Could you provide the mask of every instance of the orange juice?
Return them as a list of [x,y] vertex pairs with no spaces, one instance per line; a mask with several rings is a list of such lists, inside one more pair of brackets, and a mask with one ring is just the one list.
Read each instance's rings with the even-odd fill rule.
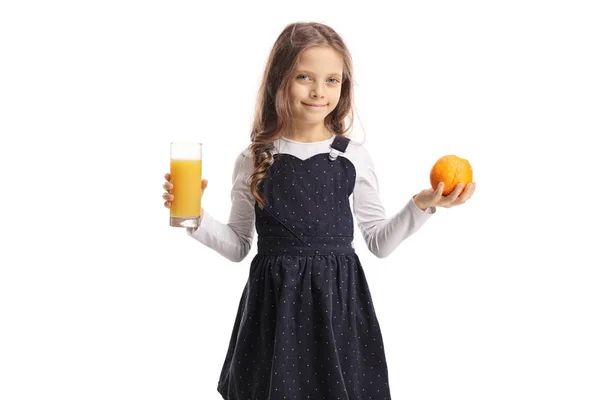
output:
[[171,204],[170,213],[170,217],[199,217],[201,208],[201,192],[202,170],[202,160],[182,159],[171,159],[170,168],[171,182],[173,185],[172,193],[174,198]]

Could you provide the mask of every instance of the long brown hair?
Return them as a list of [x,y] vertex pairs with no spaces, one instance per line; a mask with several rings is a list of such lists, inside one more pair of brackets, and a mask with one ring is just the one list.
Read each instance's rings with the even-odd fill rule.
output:
[[351,55],[342,38],[329,26],[313,22],[289,24],[281,33],[274,44],[267,61],[261,85],[258,94],[254,120],[251,135],[250,153],[253,161],[254,170],[249,179],[251,192],[261,208],[265,206],[265,199],[258,187],[267,174],[268,169],[273,160],[273,142],[283,134],[293,129],[293,120],[289,97],[289,89],[293,72],[298,62],[299,56],[306,49],[317,46],[330,46],[342,56],[344,63],[340,98],[336,108],[325,118],[325,126],[336,135],[342,135],[351,128],[353,120],[353,72]]

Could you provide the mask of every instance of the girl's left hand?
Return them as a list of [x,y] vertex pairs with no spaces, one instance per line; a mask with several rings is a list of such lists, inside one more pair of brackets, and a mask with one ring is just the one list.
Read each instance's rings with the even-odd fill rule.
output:
[[442,195],[444,184],[440,183],[435,191],[432,189],[427,189],[422,191],[413,198],[416,205],[422,210],[432,207],[438,207],[449,208],[463,204],[472,197],[476,186],[474,182],[467,184],[465,188],[461,193],[463,186],[462,184],[457,185],[455,189],[451,193],[446,196]]

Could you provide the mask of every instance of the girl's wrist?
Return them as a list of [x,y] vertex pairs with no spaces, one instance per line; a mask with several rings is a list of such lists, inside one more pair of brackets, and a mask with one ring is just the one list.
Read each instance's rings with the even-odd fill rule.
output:
[[423,204],[420,200],[418,195],[414,195],[413,197],[413,201],[414,203],[420,210],[425,211],[430,207],[428,206]]

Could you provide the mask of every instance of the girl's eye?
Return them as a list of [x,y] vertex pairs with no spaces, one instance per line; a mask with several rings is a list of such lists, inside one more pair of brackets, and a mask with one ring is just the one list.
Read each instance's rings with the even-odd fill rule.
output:
[[336,78],[330,78],[329,81],[331,83],[339,83],[339,80]]
[[301,74],[297,76],[297,79],[303,80],[307,80],[308,78],[308,76],[303,74]]

